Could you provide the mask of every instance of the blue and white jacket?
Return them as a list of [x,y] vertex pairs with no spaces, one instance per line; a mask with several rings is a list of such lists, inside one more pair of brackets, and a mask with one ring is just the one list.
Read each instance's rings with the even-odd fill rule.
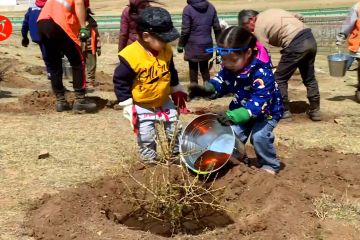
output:
[[248,110],[251,118],[262,119],[273,119],[279,121],[283,114],[283,107],[282,98],[273,74],[271,61],[266,64],[255,57],[248,66],[245,67],[241,73],[235,73],[225,68],[222,69],[214,78],[209,81],[215,88],[217,97],[220,97],[230,93],[234,93],[234,98],[229,105],[229,109],[232,110],[243,107]]

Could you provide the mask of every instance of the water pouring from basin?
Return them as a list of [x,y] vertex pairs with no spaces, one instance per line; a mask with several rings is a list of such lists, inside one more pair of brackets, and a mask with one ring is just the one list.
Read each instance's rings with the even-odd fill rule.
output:
[[181,159],[189,169],[198,174],[208,174],[217,171],[227,164],[227,163],[232,157],[241,158],[244,154],[244,145],[236,139],[235,135],[231,127],[227,126],[222,126],[217,120],[217,114],[205,114],[198,117],[188,124],[184,130],[180,138],[180,147]]

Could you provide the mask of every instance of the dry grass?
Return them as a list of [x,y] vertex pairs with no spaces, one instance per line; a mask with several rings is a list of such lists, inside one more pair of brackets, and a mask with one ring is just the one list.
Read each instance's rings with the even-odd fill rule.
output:
[[356,229],[360,231],[360,202],[355,200],[350,200],[346,194],[340,199],[336,199],[334,196],[323,194],[321,197],[317,198],[313,201],[315,215],[322,220],[329,219],[341,220],[356,227]]

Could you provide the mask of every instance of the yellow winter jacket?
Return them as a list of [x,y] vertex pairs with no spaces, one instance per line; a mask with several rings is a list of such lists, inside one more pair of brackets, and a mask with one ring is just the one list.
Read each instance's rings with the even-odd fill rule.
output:
[[125,59],[136,74],[132,87],[132,95],[134,103],[146,107],[153,108],[162,106],[168,98],[170,93],[170,72],[169,67],[173,52],[170,45],[167,45],[156,57],[149,53],[137,40],[119,52],[119,55]]

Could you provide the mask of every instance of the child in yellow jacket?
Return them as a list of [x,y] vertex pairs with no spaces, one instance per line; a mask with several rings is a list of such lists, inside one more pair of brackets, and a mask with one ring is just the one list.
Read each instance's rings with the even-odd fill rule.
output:
[[172,49],[168,43],[177,39],[179,35],[178,31],[173,26],[170,14],[164,8],[154,7],[149,7],[141,12],[138,22],[138,40],[129,45],[119,52],[120,63],[115,70],[113,80],[115,93],[119,101],[119,105],[123,107],[123,116],[130,120],[136,134],[141,158],[147,163],[154,164],[157,158],[156,147],[156,142],[155,123],[160,121],[163,122],[167,137],[169,141],[174,141],[172,154],[179,154],[179,141],[176,131],[180,132],[181,127],[178,123],[178,112],[187,113],[185,100],[187,99],[187,94],[179,83],[177,72],[174,66]]

